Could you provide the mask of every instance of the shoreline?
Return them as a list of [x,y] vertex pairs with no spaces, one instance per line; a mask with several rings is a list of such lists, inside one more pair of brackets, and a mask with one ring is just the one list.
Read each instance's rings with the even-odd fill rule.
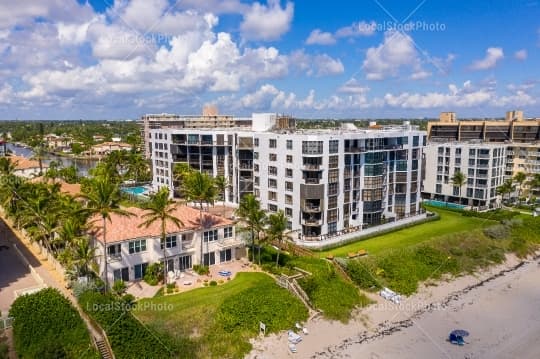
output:
[[[457,357],[463,357],[463,352],[473,350],[467,358],[481,358],[475,355],[504,344],[510,346],[520,339],[519,332],[525,330],[522,340],[529,333],[540,333],[540,312],[537,319],[529,319],[529,312],[539,312],[535,303],[540,303],[540,288],[531,288],[531,281],[540,275],[539,253],[523,261],[510,254],[503,264],[493,266],[476,273],[440,281],[434,286],[424,283],[415,294],[404,299],[399,306],[383,299],[376,294],[367,295],[377,303],[355,311],[351,320],[346,324],[326,320],[322,318],[311,318],[305,325],[310,332],[297,347],[298,352],[294,355],[288,351],[286,332],[252,340],[253,348],[246,358],[261,359],[292,357],[301,358],[347,358],[364,357],[379,358],[430,357],[453,358],[453,350],[462,353]],[[497,333],[488,327],[482,327],[482,321],[467,323],[468,318],[491,308],[484,314],[497,324],[510,327],[502,317],[509,314],[524,319],[514,324],[516,335],[506,333],[507,339],[495,340]],[[470,339],[474,339],[473,344],[460,347],[449,344],[446,340],[449,331],[460,327],[461,323],[468,328],[473,328]],[[533,292],[533,299],[516,308],[514,302],[521,301]],[[540,353],[540,347],[530,346],[531,350],[536,351],[536,358]],[[528,353],[521,353],[526,359]]]

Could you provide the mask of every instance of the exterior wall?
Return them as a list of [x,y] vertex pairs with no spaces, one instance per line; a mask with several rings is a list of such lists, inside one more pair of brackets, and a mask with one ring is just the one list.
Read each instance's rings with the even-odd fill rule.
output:
[[[506,172],[505,174],[507,179],[513,178],[518,172],[522,172],[528,175],[528,179],[532,179],[532,175],[540,173],[540,143],[513,143],[508,145],[506,164]],[[527,180],[523,185],[522,193],[525,194],[530,190],[527,184]],[[518,191],[516,188],[516,192],[512,195],[518,196]]]
[[[477,207],[499,207],[500,197],[497,193],[497,188],[503,183],[506,164],[506,144],[500,144],[455,142],[451,143],[432,143],[426,147],[426,173],[422,191],[432,198],[447,201],[456,202],[460,201],[464,204]],[[457,168],[467,177],[467,184],[462,187],[460,195],[458,188],[453,186],[451,179]]]
[[[114,280],[114,271],[126,268],[129,274],[129,281],[141,278],[135,278],[135,266],[143,264],[152,264],[163,260],[163,249],[161,249],[160,240],[160,236],[155,236],[121,241],[123,242],[108,243],[108,247],[120,244],[121,250],[121,256],[108,256],[108,275],[111,286]],[[183,256],[191,256],[191,265],[201,264],[201,242],[200,231],[188,232],[172,233],[168,235],[177,235],[177,246],[173,248],[166,248],[167,261],[173,260],[173,268],[168,268],[169,270],[180,270],[179,258]],[[203,253],[215,252],[215,264],[220,264],[220,251],[231,249],[231,260],[239,259],[243,252],[243,243],[236,236],[234,226],[212,228],[208,230],[218,229],[218,240],[203,244]],[[96,256],[100,272],[104,277],[104,263],[103,259],[104,247],[101,242],[94,240],[96,247]],[[146,250],[139,253],[129,254],[129,243],[136,240],[146,240]],[[228,238],[224,238],[224,228],[232,227],[232,237]]]

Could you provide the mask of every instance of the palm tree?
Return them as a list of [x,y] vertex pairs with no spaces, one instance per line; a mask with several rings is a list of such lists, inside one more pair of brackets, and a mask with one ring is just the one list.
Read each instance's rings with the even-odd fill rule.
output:
[[107,291],[109,287],[108,278],[107,243],[106,238],[106,223],[108,219],[111,223],[111,214],[115,214],[123,216],[129,216],[133,214],[121,208],[120,205],[121,196],[118,184],[111,182],[108,177],[98,177],[91,180],[88,187],[83,189],[83,193],[79,196],[87,202],[84,211],[90,214],[100,216],[102,220],[102,227],[104,251],[104,264],[105,286]]
[[173,200],[169,198],[169,189],[166,187],[161,187],[158,192],[150,196],[150,200],[146,202],[143,208],[146,212],[142,217],[146,220],[138,226],[141,227],[148,227],[157,221],[160,221],[161,229],[161,244],[163,251],[164,265],[163,269],[164,273],[164,284],[167,284],[167,267],[166,244],[166,237],[167,233],[166,228],[169,222],[175,225],[179,228],[185,224],[181,220],[174,216],[174,214],[177,208],[177,203]]
[[267,219],[268,227],[267,233],[270,239],[277,241],[278,245],[278,249],[276,263],[277,267],[279,263],[279,257],[281,249],[281,243],[284,237],[285,232],[287,229],[287,223],[288,221],[283,210],[279,210],[278,212],[270,214]]
[[459,188],[459,202],[461,205],[462,187],[467,183],[467,179],[465,175],[460,171],[456,171],[453,176],[452,175],[451,181],[453,185]]
[[226,190],[228,186],[228,181],[226,177],[221,175],[214,178],[215,185],[220,195],[223,202],[222,204],[223,208],[223,217],[225,217],[225,208]]
[[255,231],[258,234],[263,227],[265,220],[265,212],[261,208],[260,201],[252,194],[247,194],[242,198],[236,211],[236,215],[244,222],[247,228],[251,233],[251,242],[252,262],[255,258]]
[[215,185],[212,176],[211,178],[208,174],[195,171],[185,174],[182,184],[182,191],[186,200],[190,202],[198,203],[199,207],[199,221],[201,229],[200,237],[201,243],[201,262],[203,262],[203,239],[205,226],[203,222],[203,204],[206,203],[207,205],[214,202],[217,194]]
[[8,176],[13,175],[15,170],[16,170],[16,164],[8,157],[4,156],[0,157],[0,174],[4,176]]
[[192,168],[189,164],[185,163],[175,163],[173,169],[173,176],[174,194],[181,197],[183,196],[182,192],[183,182],[187,175],[193,172]]
[[523,184],[526,181],[527,177],[527,175],[523,172],[517,172],[514,176],[513,180],[518,184],[518,200],[519,202],[521,197]]
[[514,191],[515,187],[511,178],[509,179],[508,179],[500,186],[497,189],[498,194],[501,194],[504,200],[504,195],[512,193]]
[[75,268],[76,272],[78,276],[84,275],[88,275],[90,272],[90,268],[95,268],[95,248],[90,243],[89,239],[86,237],[79,237],[73,241],[72,245],[70,248],[72,255],[72,263]]

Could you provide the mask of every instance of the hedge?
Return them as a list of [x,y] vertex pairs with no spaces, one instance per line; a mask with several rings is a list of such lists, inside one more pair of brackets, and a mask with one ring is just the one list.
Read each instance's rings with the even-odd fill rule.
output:
[[11,307],[9,315],[14,318],[13,330],[15,349],[20,358],[38,358],[42,359],[65,358],[100,358],[93,346],[87,329],[78,312],[71,304],[57,289],[48,288],[35,293],[17,298]]

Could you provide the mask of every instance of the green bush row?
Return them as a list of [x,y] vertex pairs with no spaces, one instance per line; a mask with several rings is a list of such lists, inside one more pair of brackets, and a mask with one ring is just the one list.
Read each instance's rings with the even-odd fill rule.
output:
[[9,312],[10,316],[14,318],[13,330],[15,349],[20,358],[39,358],[43,359],[64,358],[95,358],[99,357],[93,346],[86,327],[78,312],[71,304],[57,289],[47,288],[33,294],[20,296],[14,302]]

